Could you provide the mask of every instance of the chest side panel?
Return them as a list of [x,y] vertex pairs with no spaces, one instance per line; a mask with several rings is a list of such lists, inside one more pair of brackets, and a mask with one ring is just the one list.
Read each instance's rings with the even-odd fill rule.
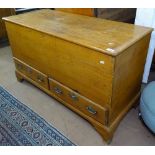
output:
[[150,34],[149,34],[143,38],[124,51],[123,53],[116,57],[115,69],[114,78],[113,88],[112,103],[112,109],[111,113],[110,122],[113,122],[116,118],[118,119],[127,112],[126,110],[133,105],[136,100],[140,94],[141,85],[145,62],[150,38]]

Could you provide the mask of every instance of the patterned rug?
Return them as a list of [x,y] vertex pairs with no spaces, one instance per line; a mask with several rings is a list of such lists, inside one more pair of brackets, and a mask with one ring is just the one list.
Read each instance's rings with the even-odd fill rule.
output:
[[34,112],[11,95],[5,90],[1,87],[0,88],[0,146],[9,146],[7,145],[16,146],[72,146],[76,144],[74,144],[53,127],[47,123],[44,119]]

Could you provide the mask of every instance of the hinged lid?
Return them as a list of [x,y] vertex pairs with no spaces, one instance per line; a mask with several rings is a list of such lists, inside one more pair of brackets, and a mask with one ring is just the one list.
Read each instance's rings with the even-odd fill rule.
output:
[[101,19],[95,17],[91,17],[80,15],[73,14],[64,12],[46,9],[42,9],[44,10],[39,10],[23,14],[8,17],[2,18],[6,21],[14,23],[40,31],[69,41],[101,52],[110,55],[115,56],[117,55],[137,41],[152,31],[152,28],[148,28],[131,24],[124,23]]

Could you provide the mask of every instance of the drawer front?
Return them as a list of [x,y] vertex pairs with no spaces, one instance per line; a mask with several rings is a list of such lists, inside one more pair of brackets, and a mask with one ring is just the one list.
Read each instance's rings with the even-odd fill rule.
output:
[[48,89],[48,79],[46,75],[36,70],[30,66],[26,64],[15,58],[14,59],[15,65],[17,70],[25,75],[35,81],[40,85],[43,87],[44,87]]
[[24,74],[25,74],[25,65],[22,63],[14,59],[16,69],[20,72]]
[[105,125],[107,124],[108,116],[108,111],[107,109],[100,106],[88,99],[74,91],[58,82],[56,80],[50,79],[49,78],[50,90],[50,91],[56,95],[56,96],[60,98],[66,102],[79,110],[89,116],[93,118],[99,122]]

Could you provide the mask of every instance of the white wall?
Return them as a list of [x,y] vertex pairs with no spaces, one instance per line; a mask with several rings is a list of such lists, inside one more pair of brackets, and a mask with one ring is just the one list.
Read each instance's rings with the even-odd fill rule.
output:
[[[136,14],[135,24],[138,25],[150,27],[155,28],[155,8],[147,8],[149,9],[138,8]],[[148,52],[146,60],[145,68],[144,71],[143,78],[142,82],[145,83],[149,82],[148,81],[148,78],[150,71],[151,66],[154,52],[155,46],[155,29],[152,33],[150,43]]]

